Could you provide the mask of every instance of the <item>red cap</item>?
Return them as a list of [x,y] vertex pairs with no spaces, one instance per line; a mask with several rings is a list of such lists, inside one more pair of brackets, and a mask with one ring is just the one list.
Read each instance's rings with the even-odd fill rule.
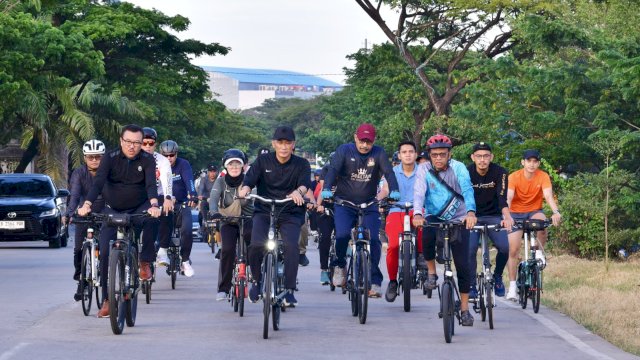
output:
[[359,140],[367,140],[373,142],[375,141],[376,133],[375,127],[371,124],[367,123],[362,123],[358,128],[356,132],[356,135]]

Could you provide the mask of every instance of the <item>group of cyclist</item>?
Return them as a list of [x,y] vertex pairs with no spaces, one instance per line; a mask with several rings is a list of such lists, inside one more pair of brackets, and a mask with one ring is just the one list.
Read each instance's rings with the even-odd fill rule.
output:
[[[160,144],[160,153],[155,152],[157,135],[154,129],[128,125],[122,129],[119,149],[106,152],[103,142],[89,140],[83,147],[85,165],[75,170],[71,178],[71,193],[68,216],[83,216],[91,212],[116,213],[138,213],[147,211],[151,217],[140,218],[137,226],[143,229],[139,276],[144,280],[151,278],[150,263],[166,264],[168,242],[171,233],[175,208],[181,207],[182,224],[191,224],[191,209],[201,199],[203,216],[220,221],[221,246],[217,301],[229,298],[237,240],[248,244],[248,260],[253,282],[249,291],[249,300],[257,303],[261,294],[261,267],[270,220],[270,207],[245,199],[250,192],[271,200],[289,198],[293,201],[277,206],[277,224],[284,246],[285,306],[297,306],[295,295],[298,267],[303,264],[299,239],[309,211],[318,235],[320,262],[320,280],[323,285],[345,286],[347,249],[357,217],[356,210],[331,199],[341,199],[357,204],[370,204],[364,211],[364,225],[368,231],[371,259],[371,286],[368,297],[381,297],[383,276],[379,266],[382,250],[379,232],[381,225],[379,202],[388,198],[389,202],[413,203],[412,224],[417,236],[418,266],[425,266],[429,272],[424,286],[431,290],[437,288],[436,259],[437,229],[423,226],[430,222],[459,221],[465,225],[454,233],[450,243],[457,274],[461,303],[461,324],[472,327],[474,319],[469,310],[469,299],[476,296],[475,276],[478,234],[470,230],[477,224],[499,224],[507,230],[489,234],[498,252],[494,274],[496,296],[504,296],[503,271],[507,266],[510,281],[507,299],[516,300],[516,270],[522,232],[513,228],[514,220],[545,219],[541,204],[544,198],[553,211],[552,222],[557,226],[561,217],[554,199],[549,175],[540,170],[540,153],[534,149],[525,151],[522,158],[523,168],[509,175],[505,169],[494,163],[491,146],[483,141],[474,145],[469,166],[451,158],[452,142],[446,135],[430,136],[421,154],[415,143],[405,140],[398,145],[397,165],[393,166],[383,148],[375,144],[377,131],[373,125],[365,123],[359,126],[353,136],[354,142],[339,146],[312,183],[310,162],[294,153],[296,142],[294,130],[286,125],[277,127],[272,137],[273,151],[261,151],[249,167],[247,154],[237,149],[224,151],[221,173],[211,164],[196,193],[190,163],[178,156],[178,144],[169,139]],[[385,295],[386,301],[393,302],[397,294],[398,247],[403,225],[402,210],[391,205],[384,229],[389,242],[386,257],[389,282]],[[181,241],[182,273],[192,277],[194,272],[189,260],[193,241],[191,226],[182,226],[180,232]],[[107,274],[109,241],[115,237],[115,228],[103,226],[100,235],[100,263],[102,273]],[[78,225],[74,250],[75,280],[79,278],[83,229]],[[329,261],[332,233],[335,237],[335,260]],[[101,318],[109,315],[107,299],[98,314]],[[107,277],[101,278],[104,299],[106,299]],[[542,262],[546,262],[542,248],[535,254]],[[543,231],[539,237],[542,247],[547,237]],[[154,244],[157,240],[159,244],[157,255]],[[333,279],[329,276],[333,266]]]
[[[175,141],[167,140],[160,144],[160,153],[156,152],[157,132],[151,128],[142,128],[136,125],[131,124],[123,127],[120,134],[120,145],[117,149],[106,151],[104,143],[95,139],[87,141],[83,147],[85,165],[74,170],[71,177],[68,211],[62,222],[72,222],[75,216],[85,216],[92,212],[99,212],[105,214],[137,214],[145,212],[150,216],[134,218],[133,222],[137,229],[142,231],[142,244],[140,260],[140,278],[145,281],[152,278],[151,263],[155,261],[158,265],[167,264],[166,252],[173,225],[174,208],[182,207],[181,216],[189,218],[186,223],[191,224],[191,215],[190,208],[196,204],[197,200],[191,167],[187,160],[178,157],[179,147]],[[116,228],[103,223],[99,237],[99,257],[101,274],[108,274],[109,242],[116,237]],[[193,276],[194,272],[189,260],[193,241],[191,228],[181,227],[181,271],[186,276]],[[79,251],[88,225],[78,224],[75,235],[74,258],[74,279],[79,281],[80,268]],[[109,304],[107,292],[108,276],[101,276],[101,282],[103,303],[97,317],[109,317]],[[81,298],[79,283],[78,290],[74,296],[77,301]],[[160,246],[156,252],[156,240]]]

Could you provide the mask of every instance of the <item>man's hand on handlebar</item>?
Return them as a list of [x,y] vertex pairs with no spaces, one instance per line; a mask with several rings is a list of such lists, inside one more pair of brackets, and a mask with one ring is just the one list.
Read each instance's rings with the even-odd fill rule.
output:
[[172,211],[173,211],[174,205],[174,203],[172,199],[167,199],[165,198],[163,202],[163,206],[162,207],[165,214],[166,215],[170,214],[168,213]]
[[424,218],[421,214],[414,214],[412,222],[415,228],[416,227],[421,227],[425,225],[426,224],[426,220]]
[[466,229],[471,230],[476,225],[477,221],[477,219],[475,215],[475,212],[471,211],[467,212],[467,215],[463,221],[465,222],[466,228]]
[[288,195],[287,194],[287,198],[291,198],[296,205],[300,206],[304,205],[304,199],[298,190],[297,189]]
[[151,206],[147,211],[148,214],[152,217],[156,218],[160,216],[162,211],[161,209],[156,206]]

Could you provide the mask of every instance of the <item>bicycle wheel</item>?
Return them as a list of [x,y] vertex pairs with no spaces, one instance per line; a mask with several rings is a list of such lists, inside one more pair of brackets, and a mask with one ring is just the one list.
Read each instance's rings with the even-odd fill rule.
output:
[[262,280],[264,285],[263,290],[263,339],[267,339],[269,330],[269,320],[271,308],[272,308],[273,284],[274,261],[272,253],[267,253],[264,258],[263,263],[263,267]]
[[454,332],[454,314],[455,310],[454,299],[454,291],[452,286],[450,282],[445,281],[442,286],[441,311],[443,321],[443,325],[444,335],[446,343],[450,343]]
[[130,276],[129,281],[129,288],[127,289],[128,295],[125,304],[125,316],[127,327],[133,327],[135,324],[137,312],[137,295],[140,282],[139,277],[138,258],[137,249],[133,248],[130,248],[129,265],[129,272]]
[[401,258],[403,266],[402,273],[402,279],[401,283],[404,301],[404,311],[409,312],[411,308],[411,289],[413,286],[413,280],[411,274],[411,243],[403,240],[401,252],[402,257]]
[[485,299],[486,305],[487,315],[489,323],[490,329],[494,329],[493,317],[494,297],[493,284],[489,283],[488,282],[488,287],[486,291]]
[[237,290],[237,301],[239,316],[243,317],[244,312],[244,308],[245,292],[247,288],[247,284],[245,280],[242,278],[239,282],[239,286]]
[[[347,277],[346,288],[348,292],[349,299],[351,303],[352,316],[358,316],[358,312],[359,310],[357,298],[358,298],[356,285],[355,278],[356,277],[355,272],[357,266],[355,266],[355,258],[352,256],[350,259]],[[345,288],[343,286],[343,294]]]
[[479,279],[478,283],[477,281],[478,287],[478,298],[477,300],[479,304],[481,317],[481,321],[486,321],[487,309],[487,305],[485,297],[485,284],[483,279]]
[[335,291],[335,286],[333,283],[333,276],[335,272],[335,267],[330,264],[329,269],[329,276],[330,282],[329,287],[330,285],[330,291]]
[[89,315],[91,308],[93,296],[93,285],[89,282],[92,278],[91,253],[91,248],[89,244],[84,244],[82,250],[81,270],[79,283],[80,287],[80,293],[82,296],[82,307],[84,315],[87,316]]
[[538,313],[540,306],[540,300],[542,288],[542,274],[540,269],[538,265],[535,265],[532,272],[532,285],[531,292],[532,292],[531,296],[534,313]]
[[146,304],[150,304],[151,296],[151,282],[149,281],[144,281],[142,285],[143,287],[143,293],[145,294],[145,298]]
[[171,288],[175,290],[176,281],[178,269],[179,264],[176,258],[176,256],[173,252],[170,256],[170,264],[169,268],[171,283]]
[[360,324],[365,324],[367,315],[368,305],[368,292],[370,288],[370,278],[369,261],[368,252],[362,249],[358,251],[360,252],[359,259],[359,268],[357,280],[360,284],[357,286],[358,290],[358,303],[359,311],[358,316]]
[[112,249],[109,258],[109,273],[108,282],[109,308],[110,322],[113,333],[118,335],[122,333],[124,327],[125,317],[125,301],[124,297],[125,287],[125,265],[124,252],[119,249]]
[[520,263],[517,277],[517,281],[519,300],[522,309],[526,309],[527,305],[528,292],[528,288],[526,285],[527,278],[526,270],[526,266],[524,263]]

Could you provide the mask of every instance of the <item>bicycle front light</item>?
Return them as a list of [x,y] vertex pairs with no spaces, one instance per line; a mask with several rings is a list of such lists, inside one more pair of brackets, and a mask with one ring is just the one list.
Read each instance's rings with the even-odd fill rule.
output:
[[270,251],[274,250],[276,245],[275,241],[273,240],[268,240],[267,243],[267,249]]

